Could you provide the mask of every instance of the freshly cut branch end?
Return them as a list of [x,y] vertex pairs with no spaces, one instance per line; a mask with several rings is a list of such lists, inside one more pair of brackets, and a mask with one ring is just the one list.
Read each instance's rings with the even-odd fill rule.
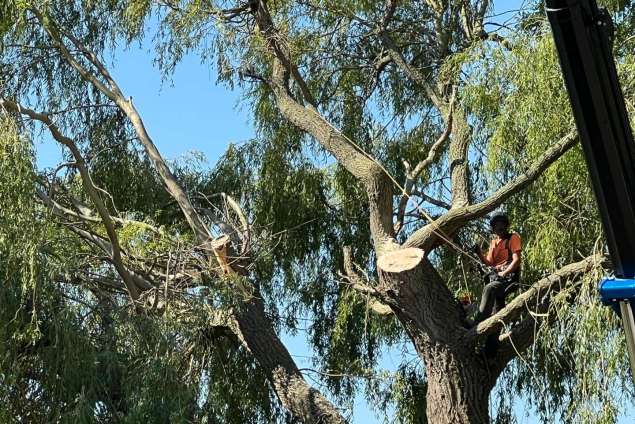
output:
[[215,256],[217,260],[224,275],[233,275],[237,273],[231,268],[228,259],[228,246],[230,242],[230,237],[225,234],[213,240],[211,244]]
[[425,256],[424,250],[416,248],[406,248],[392,251],[383,255],[378,259],[377,264],[378,268],[389,273],[398,273],[411,270],[421,263]]

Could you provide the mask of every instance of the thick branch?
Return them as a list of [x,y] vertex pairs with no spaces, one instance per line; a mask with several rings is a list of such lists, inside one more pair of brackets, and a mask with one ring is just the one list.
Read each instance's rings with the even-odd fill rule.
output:
[[483,201],[476,204],[453,209],[436,220],[413,233],[404,245],[408,247],[419,247],[429,251],[438,241],[438,232],[450,235],[459,229],[468,222],[474,219],[482,217],[495,209],[512,196],[527,187],[534,181],[552,164],[562,156],[577,143],[577,132],[572,131],[562,138],[541,156],[523,173],[496,191],[489,197]]
[[472,129],[466,117],[464,109],[458,108],[454,113],[454,133],[451,141],[448,155],[450,163],[451,191],[452,208],[459,208],[468,205],[470,201],[469,172],[468,150],[472,135]]
[[254,356],[266,374],[283,406],[289,410],[293,416],[307,423],[321,423],[336,424],[345,423],[345,420],[337,409],[318,391],[308,385],[288,351],[282,343],[272,327],[270,321],[265,314],[263,303],[259,296],[255,296],[233,314],[234,321],[231,326],[232,330],[244,345]]
[[[531,307],[526,316],[520,323],[514,325],[507,331],[499,335],[500,347],[496,356],[491,361],[491,366],[495,369],[503,370],[507,363],[518,356],[523,354],[534,342],[540,325],[552,325],[559,320],[558,314],[549,312],[556,292],[549,292],[544,296],[540,297]],[[585,271],[581,271],[576,275],[572,275],[567,278],[567,284],[561,289],[567,292],[567,302],[572,303],[575,301],[575,293],[579,291],[578,287],[581,283],[581,279]],[[597,255],[597,262],[592,265],[592,267],[597,267],[610,268],[610,261],[605,257]],[[590,269],[585,272],[590,272]]]
[[303,79],[295,70],[288,55],[288,49],[281,42],[281,37],[273,23],[264,2],[259,0],[257,11],[255,15],[260,31],[267,41],[269,50],[273,56],[273,78],[271,85],[280,111],[284,117],[297,127],[313,136],[320,144],[336,158],[339,163],[363,184],[369,197],[370,223],[375,246],[378,251],[389,250],[397,247],[394,237],[392,218],[392,183],[386,172],[379,163],[333,126],[311,105],[305,107],[293,98],[289,92],[287,84],[288,75],[292,74],[296,82]]
[[77,61],[63,43],[62,37],[55,24],[35,11],[36,16],[60,50],[64,58],[72,67],[78,71],[82,78],[89,82],[103,94],[114,102],[126,115],[133,125],[139,139],[158,171],[170,195],[176,200],[184,214],[187,221],[197,238],[198,242],[202,244],[207,242],[209,238],[209,232],[184,191],[169,168],[149,135],[139,114],[133,105],[131,99],[126,99],[107,69],[94,53],[87,48],[77,39],[67,34],[64,34],[84,55],[98,71],[101,76],[110,83],[110,88],[100,81],[96,76]]
[[466,334],[466,338],[473,340],[479,336],[483,336],[498,331],[505,325],[509,324],[516,319],[524,312],[535,312],[537,306],[549,301],[548,299],[552,297],[561,290],[567,287],[567,284],[593,269],[606,263],[606,257],[599,255],[592,255],[578,262],[567,265],[535,283],[527,290],[515,298],[504,308],[494,315],[480,323]]

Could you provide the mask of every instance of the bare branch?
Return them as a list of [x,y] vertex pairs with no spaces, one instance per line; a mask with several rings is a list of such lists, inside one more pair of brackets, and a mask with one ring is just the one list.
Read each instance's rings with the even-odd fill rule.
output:
[[437,91],[432,84],[428,82],[424,75],[416,68],[408,63],[403,56],[399,49],[386,31],[381,31],[379,34],[380,40],[387,51],[389,56],[396,65],[413,81],[424,89],[427,95],[439,110],[444,110],[446,106],[442,99],[441,95]]
[[184,191],[169,168],[149,135],[141,118],[133,104],[131,99],[126,99],[107,69],[94,53],[87,48],[77,39],[69,34],[64,34],[75,46],[79,50],[84,54],[103,77],[109,83],[110,87],[101,82],[95,75],[78,62],[65,46],[56,24],[50,18],[42,16],[38,11],[34,10],[37,18],[53,40],[65,59],[82,77],[115,103],[126,115],[131,122],[145,150],[157,169],[170,195],[176,200],[184,214],[199,243],[206,243],[209,239],[209,232]]
[[397,221],[395,225],[395,233],[399,232],[403,226],[403,223],[406,207],[416,180],[423,171],[433,163],[436,161],[441,147],[448,139],[452,131],[453,109],[454,100],[450,104],[450,108],[446,122],[447,122],[446,129],[431,147],[426,158],[419,162],[414,169],[415,170],[410,171],[410,167],[407,162],[405,162],[406,170],[406,180],[404,186],[404,190],[398,206]]
[[368,306],[375,314],[382,316],[390,315],[393,313],[391,308],[387,305],[379,301],[375,297],[380,297],[378,290],[367,284],[361,276],[354,269],[355,265],[352,260],[351,254],[351,250],[349,246],[345,246],[343,249],[344,269],[346,274],[346,278],[350,281],[350,287],[359,292],[373,297],[368,302]]
[[413,191],[413,196],[415,196],[419,197],[426,202],[436,206],[447,210],[451,209],[451,205],[448,203],[442,200],[435,198],[432,197],[424,193],[419,192],[417,191]]

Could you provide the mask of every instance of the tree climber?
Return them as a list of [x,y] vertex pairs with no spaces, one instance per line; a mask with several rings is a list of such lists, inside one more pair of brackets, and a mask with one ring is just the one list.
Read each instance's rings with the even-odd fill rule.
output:
[[483,255],[479,247],[475,249],[480,260],[492,270],[486,276],[487,283],[483,290],[478,312],[475,319],[475,323],[482,321],[503,308],[505,304],[505,295],[508,288],[519,281],[521,260],[521,239],[518,234],[509,232],[509,219],[506,214],[499,213],[491,217],[490,222],[491,231],[496,236],[491,242],[487,255]]

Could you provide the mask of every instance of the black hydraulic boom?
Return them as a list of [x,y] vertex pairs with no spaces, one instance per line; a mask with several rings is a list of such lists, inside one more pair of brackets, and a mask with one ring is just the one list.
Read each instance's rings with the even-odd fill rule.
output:
[[615,275],[600,282],[600,294],[603,302],[613,306],[621,315],[626,337],[632,371],[635,376],[635,324],[632,305],[635,300],[635,146],[622,92],[619,84],[613,52],[613,23],[606,10],[597,8],[596,0],[546,0],[546,11],[550,22],[573,112],[598,205]]

